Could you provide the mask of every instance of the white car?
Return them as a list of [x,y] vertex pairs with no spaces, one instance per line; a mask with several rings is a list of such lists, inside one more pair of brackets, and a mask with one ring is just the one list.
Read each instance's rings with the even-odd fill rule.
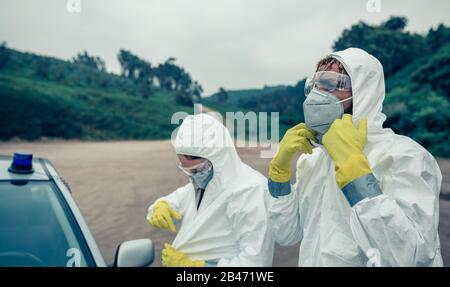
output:
[[[79,267],[102,267],[107,266],[103,257],[87,225],[71,195],[70,189],[60,177],[53,166],[47,159],[35,158],[29,153],[16,153],[12,156],[0,156],[0,266],[26,266],[39,267],[56,266]],[[114,262],[111,266],[143,267],[151,265],[154,259],[154,248],[151,239],[139,239],[122,243],[118,246]]]

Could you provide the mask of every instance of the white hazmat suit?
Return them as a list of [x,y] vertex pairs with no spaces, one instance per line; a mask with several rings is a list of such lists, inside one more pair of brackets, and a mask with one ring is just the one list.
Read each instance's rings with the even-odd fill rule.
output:
[[323,145],[314,149],[312,154],[302,154],[297,163],[296,183],[292,186],[290,194],[276,198],[270,197],[269,206],[272,230],[277,242],[283,245],[292,245],[301,241],[299,256],[299,266],[366,266],[370,265],[393,266],[442,266],[438,229],[439,215],[439,195],[442,177],[436,161],[422,146],[405,136],[397,135],[390,129],[382,128],[386,117],[382,112],[385,89],[382,65],[377,59],[360,49],[350,48],[349,49],[331,54],[342,63],[351,78],[353,95],[353,122],[356,126],[362,117],[366,117],[368,121],[368,141],[364,151],[373,174],[378,181],[382,194],[372,198],[366,198],[351,207],[336,182],[334,163]]
[[[183,215],[178,232],[172,246],[183,252],[193,260],[201,260],[209,262],[216,262],[218,266],[271,266],[273,255],[273,241],[268,223],[268,212],[264,201],[267,194],[267,179],[262,175],[242,162],[237,153],[232,140],[228,131],[223,125],[211,116],[203,114],[186,117],[181,125],[173,142],[175,153],[202,157],[208,159],[212,163],[214,173],[205,190],[199,209],[197,209],[193,184],[189,183],[170,194],[157,200],[166,200],[172,207]],[[153,212],[154,203],[149,209],[148,220]]]

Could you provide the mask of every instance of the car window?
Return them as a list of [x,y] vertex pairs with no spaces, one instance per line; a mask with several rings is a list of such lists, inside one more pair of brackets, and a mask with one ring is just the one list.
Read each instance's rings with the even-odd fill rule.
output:
[[64,199],[52,181],[23,181],[19,182],[0,182],[0,266],[93,266],[93,260],[78,226]]

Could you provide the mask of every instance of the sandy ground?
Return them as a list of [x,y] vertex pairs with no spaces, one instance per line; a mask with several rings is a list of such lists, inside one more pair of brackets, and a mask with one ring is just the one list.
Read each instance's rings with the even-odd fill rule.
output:
[[[186,178],[177,168],[177,160],[169,141],[85,142],[57,142],[17,143],[8,142],[0,144],[0,155],[10,154],[18,150],[25,150],[33,152],[35,156],[47,158],[53,163],[61,175],[70,185],[75,199],[88,223],[107,262],[112,262],[116,246],[123,241],[141,238],[151,238],[155,243],[157,254],[154,266],[160,266],[160,253],[163,243],[172,241],[173,236],[170,232],[150,227],[145,219],[147,207],[156,199],[161,196],[169,193],[188,182]],[[450,201],[441,199],[440,220],[440,233],[443,256],[447,266],[450,265]],[[274,266],[297,266],[298,254],[298,246],[288,247],[276,247],[274,262]],[[267,174],[269,159],[260,159],[258,149],[240,149],[239,153],[244,161],[264,174]],[[442,192],[450,193],[450,159],[439,159],[444,178]]]

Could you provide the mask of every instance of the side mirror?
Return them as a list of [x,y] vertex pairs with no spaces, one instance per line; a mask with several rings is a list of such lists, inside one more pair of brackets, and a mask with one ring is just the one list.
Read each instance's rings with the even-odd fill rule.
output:
[[150,239],[140,239],[136,240],[127,241],[122,243],[117,247],[116,254],[113,266],[116,267],[147,267],[153,263],[155,254],[154,249],[154,245]]

